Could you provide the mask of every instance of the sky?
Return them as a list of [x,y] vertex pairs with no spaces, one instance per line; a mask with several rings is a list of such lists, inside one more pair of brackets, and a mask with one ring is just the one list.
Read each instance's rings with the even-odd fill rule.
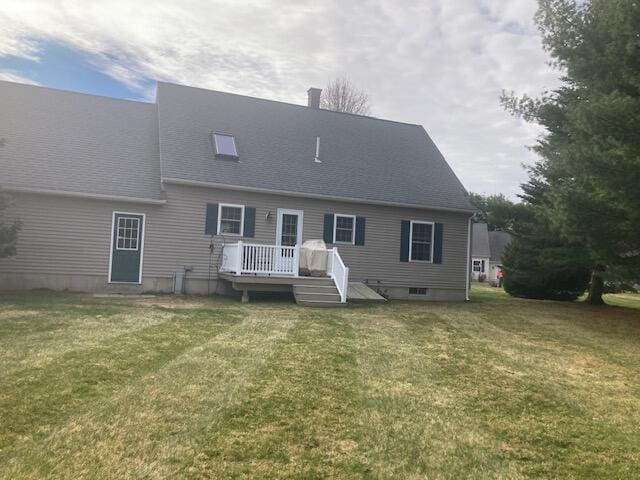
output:
[[527,176],[523,166],[535,162],[535,155],[527,149],[543,131],[539,127],[510,116],[501,106],[498,99],[503,90],[535,95],[558,84],[559,72],[551,68],[533,20],[536,0],[322,0],[156,0],[152,2],[121,0],[1,0],[0,5],[0,79],[88,93],[144,101],[154,101],[156,80],[160,80],[305,105],[308,87],[323,87],[336,77],[345,77],[370,95],[373,116],[423,125],[468,190],[485,194],[502,193],[514,199]]

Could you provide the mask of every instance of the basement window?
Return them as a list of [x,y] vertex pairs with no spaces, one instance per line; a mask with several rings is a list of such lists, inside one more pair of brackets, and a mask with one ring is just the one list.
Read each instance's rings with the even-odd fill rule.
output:
[[412,295],[427,295],[427,288],[421,287],[410,287],[409,290],[409,294]]
[[235,139],[232,135],[215,133],[213,135],[213,140],[215,151],[216,156],[221,157],[234,158],[238,158],[236,146]]

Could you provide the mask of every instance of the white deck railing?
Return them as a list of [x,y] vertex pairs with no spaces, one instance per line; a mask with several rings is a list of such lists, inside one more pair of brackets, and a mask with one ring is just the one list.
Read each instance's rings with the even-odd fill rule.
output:
[[345,265],[338,252],[337,248],[327,250],[328,255],[327,258],[327,275],[332,278],[340,294],[342,303],[346,303],[347,299],[349,268],[345,266]]
[[[251,244],[240,241],[234,244],[225,245],[223,249],[221,272],[232,272],[238,275],[249,274],[255,275],[292,276],[299,276],[299,266],[300,250],[299,246],[292,247],[286,246]],[[347,297],[349,270],[345,265],[336,248],[327,249],[327,274],[334,282],[340,294],[342,303],[347,302]]]
[[297,276],[299,275],[299,247],[254,244],[244,243],[240,241],[237,244],[224,245],[221,271],[226,272],[234,272],[237,274],[243,274]]

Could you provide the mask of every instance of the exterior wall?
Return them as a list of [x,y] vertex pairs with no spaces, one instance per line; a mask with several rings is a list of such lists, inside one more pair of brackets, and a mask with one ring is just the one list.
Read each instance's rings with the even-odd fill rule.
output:
[[[408,287],[425,287],[429,289],[428,299],[464,300],[467,268],[467,238],[468,218],[466,214],[298,198],[276,195],[173,185],[166,185],[167,205],[132,204],[39,195],[16,194],[13,211],[23,222],[16,256],[0,260],[0,289],[46,288],[95,291],[172,291],[174,273],[187,270],[184,289],[189,293],[223,292],[227,287],[226,282],[216,282],[216,267],[221,263],[222,244],[236,242],[239,238],[204,235],[206,203],[234,203],[256,208],[255,237],[243,241],[274,244],[276,236],[277,208],[303,209],[303,240],[323,238],[323,217],[325,213],[342,213],[366,217],[365,246],[337,244],[337,248],[350,270],[350,280],[365,282],[393,297],[408,298]],[[144,213],[146,217],[142,285],[107,285],[112,211]],[[400,220],[421,220],[438,222],[444,225],[442,264],[400,262]],[[214,249],[211,257],[209,246],[213,240]]]
[[[472,257],[471,266],[471,276],[472,280],[477,281],[480,275],[482,274],[486,275],[486,279],[489,280],[490,266],[490,257]],[[485,267],[483,272],[473,271],[473,261],[485,261]]]

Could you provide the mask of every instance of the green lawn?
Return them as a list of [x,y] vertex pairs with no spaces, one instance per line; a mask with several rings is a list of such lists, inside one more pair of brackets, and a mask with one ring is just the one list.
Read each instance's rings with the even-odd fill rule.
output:
[[[410,478],[639,478],[640,466],[640,310],[512,299],[497,289],[477,287],[470,304],[391,302],[385,305],[354,306],[344,309],[308,309],[284,302],[257,302],[245,306],[232,299],[204,298],[97,299],[82,295],[37,293],[0,296],[0,478]],[[638,297],[626,295],[606,298],[621,305],[640,307]]]

